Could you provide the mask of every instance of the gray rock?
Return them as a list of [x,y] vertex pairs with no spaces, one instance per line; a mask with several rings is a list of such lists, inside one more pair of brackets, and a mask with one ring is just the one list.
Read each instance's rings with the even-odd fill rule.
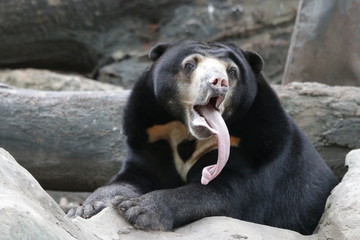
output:
[[341,183],[335,188],[328,199],[324,214],[315,233],[310,236],[303,236],[296,232],[247,222],[225,217],[208,217],[177,229],[172,232],[147,232],[135,229],[131,226],[112,208],[107,208],[95,216],[89,219],[76,218],[72,219],[67,218],[60,208],[40,186],[36,180],[23,168],[17,164],[13,157],[3,149],[0,149],[0,226],[0,238],[6,240],[40,239],[49,240],[55,239],[114,240],[118,239],[125,240],[145,239],[149,240],[168,239],[207,239],[211,240],[226,239],[251,239],[276,240],[280,239],[289,240],[314,240],[318,239],[355,240],[360,238],[360,158],[360,149],[350,152],[347,157],[346,162],[349,168]]
[[[177,229],[171,232],[146,232],[141,230],[137,230],[120,217],[114,209],[108,208],[92,218],[86,220],[78,217],[74,221],[75,223],[85,225],[97,232],[96,236],[103,239],[140,240],[138,239],[155,240],[166,240],[170,239],[179,240],[198,240],[202,239],[215,240],[223,239],[236,240],[255,240],[259,239],[268,240],[315,240],[316,236],[304,236],[296,232],[252,223],[226,217],[208,217]],[[103,226],[99,225],[99,222],[108,222],[106,231]]]
[[78,207],[82,204],[91,193],[92,192],[76,192],[62,191],[46,190],[46,191],[59,205],[63,211],[67,213],[71,208]]
[[[137,68],[143,66],[137,56],[132,56],[131,52],[148,50],[157,42],[171,42],[187,38],[211,41],[231,41],[243,46],[247,49],[258,51],[262,54],[267,64],[266,73],[271,79],[278,82],[281,78],[295,18],[298,0],[223,1],[214,0],[208,1],[198,0],[194,1],[184,0],[173,1],[169,0],[146,1],[136,0],[129,1],[121,0],[105,0],[101,1],[91,0],[64,1],[52,0],[13,0],[2,2],[0,6],[0,67],[31,67],[71,71],[81,73],[91,73],[108,82],[119,83],[134,79],[132,75],[137,76]],[[118,51],[133,57],[126,60],[120,60],[114,56]],[[110,65],[110,69],[102,69],[106,65]],[[118,69],[111,64],[120,64]],[[128,66],[127,70],[122,65]]]
[[112,84],[116,85],[121,86],[126,89],[131,89],[135,83],[144,71],[144,70],[150,66],[151,62],[148,57],[148,52],[136,52],[127,54],[113,63],[100,68],[98,74],[96,78],[98,81]]
[[360,37],[359,26],[359,19],[360,5],[358,0],[346,0],[348,1],[336,0],[319,1],[313,0],[301,0],[299,4],[299,9],[292,37],[284,73],[283,83],[286,84],[294,81],[301,82],[319,82],[333,86],[339,85],[344,86],[360,86],[360,73],[359,69],[360,61],[360,46],[359,41]]
[[20,166],[8,152],[0,148],[0,224],[0,238],[6,240],[30,240],[34,239],[45,240],[90,239],[96,239],[85,231],[81,231],[80,227],[73,224],[71,220],[65,217],[64,213],[53,199],[44,191],[36,180],[31,176],[29,172]]
[[121,87],[105,83],[103,83],[74,74],[68,74],[58,73],[51,71],[46,70],[28,69],[19,69],[15,70],[4,70],[0,71],[0,83],[1,83],[21,88],[27,88],[40,90],[61,91],[100,91],[121,90]]
[[120,0],[83,0],[69,1],[47,0],[14,0],[2,2],[0,6],[0,50],[1,54],[0,67],[32,67],[67,70],[79,72],[92,72],[107,61],[112,53],[120,49],[131,49],[142,48],[144,44],[153,41],[154,35],[148,29],[150,25],[166,19],[172,14],[175,7],[189,0],[172,1],[168,0],[134,0],[130,1]]
[[338,177],[341,177],[346,171],[345,167],[339,159],[344,159],[346,154],[352,149],[356,148],[360,148],[360,88],[356,87],[347,87],[335,86],[331,87],[320,83],[293,83],[285,86],[274,86],[286,111],[292,116],[299,126],[303,129],[322,156]]
[[174,41],[185,38],[191,38],[209,41],[229,41],[237,44],[246,50],[258,51],[264,59],[266,64],[265,73],[271,83],[280,83],[286,59],[288,49],[296,15],[298,0],[246,1],[223,1],[211,0],[209,1],[198,1],[194,4],[179,5],[175,10],[172,18],[159,27],[159,41]]
[[358,149],[350,152],[346,157],[345,163],[348,168],[347,172],[342,180],[332,192],[327,201],[325,212],[322,217],[316,231],[315,231],[319,239],[353,240],[360,239],[360,149]]
[[[240,46],[245,49],[260,52],[266,63],[265,73],[271,83],[280,83],[284,67],[289,44],[294,22],[298,0],[288,0],[290,1],[278,0],[257,2],[249,1],[222,1],[212,0],[210,1],[194,1],[177,6],[173,12],[172,17],[167,21],[162,21],[155,26],[158,33],[153,42],[174,42],[184,38],[188,38],[209,41],[230,41]],[[111,54],[114,62],[106,63],[99,69],[96,79],[102,81],[122,86],[127,89],[131,88],[144,69],[151,63],[147,58],[147,52],[145,52],[123,49],[119,52]]]

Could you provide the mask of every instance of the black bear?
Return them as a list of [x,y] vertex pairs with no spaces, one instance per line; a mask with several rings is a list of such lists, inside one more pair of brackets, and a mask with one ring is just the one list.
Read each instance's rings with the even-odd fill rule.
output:
[[323,212],[326,200],[337,181],[334,175],[303,133],[283,109],[275,93],[262,76],[263,59],[255,52],[245,51],[230,43],[210,43],[185,40],[174,44],[159,44],[152,49],[149,55],[154,64],[144,72],[133,89],[124,113],[124,129],[129,149],[129,154],[120,171],[107,185],[99,188],[79,207],[69,211],[68,216],[91,217],[107,206],[113,206],[135,227],[146,230],[169,230],[207,216],[226,216],[262,224],[294,230],[304,234],[311,234],[316,226]]

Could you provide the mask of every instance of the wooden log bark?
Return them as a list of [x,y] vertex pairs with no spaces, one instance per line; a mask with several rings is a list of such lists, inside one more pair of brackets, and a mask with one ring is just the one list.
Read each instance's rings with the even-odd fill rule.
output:
[[[126,147],[124,143],[124,137],[120,134],[123,108],[129,92],[127,91],[87,92],[52,92],[20,89],[14,88],[0,88],[0,146],[10,152],[19,162],[23,166],[31,172],[44,188],[56,190],[90,191],[106,182],[113,174],[117,172],[126,154]],[[309,137],[324,158],[339,178],[345,173],[344,160],[346,153],[352,149],[360,147],[360,88],[352,87],[332,87],[315,83],[293,83],[286,86],[274,86],[285,108]]]
[[90,191],[102,184],[118,171],[121,161],[126,155],[124,140],[121,134],[122,111],[129,91],[89,92],[57,92],[16,89],[0,89],[0,146],[6,149],[16,157],[19,163],[31,172],[45,189],[49,189],[85,191]]

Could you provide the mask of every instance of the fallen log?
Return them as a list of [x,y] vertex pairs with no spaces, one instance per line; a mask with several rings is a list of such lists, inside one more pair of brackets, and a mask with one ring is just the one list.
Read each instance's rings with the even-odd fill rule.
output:
[[[126,154],[126,148],[124,138],[121,134],[122,113],[129,91],[56,92],[29,90],[14,88],[0,88],[0,146],[8,151],[17,159],[19,163],[30,171],[44,188],[56,190],[83,191],[90,191],[106,182],[119,168]],[[293,83],[286,86],[274,86],[285,108],[306,133],[337,176],[341,178],[346,171],[344,160],[346,153],[355,148],[360,148],[360,88],[354,87],[332,87],[315,83]]]
[[89,92],[57,92],[16,89],[0,89],[0,146],[6,149],[17,157],[20,164],[30,171],[39,181],[44,188],[48,189],[90,191],[102,184],[119,169],[121,161],[125,156],[124,140],[120,132],[123,108],[128,95],[129,91]]

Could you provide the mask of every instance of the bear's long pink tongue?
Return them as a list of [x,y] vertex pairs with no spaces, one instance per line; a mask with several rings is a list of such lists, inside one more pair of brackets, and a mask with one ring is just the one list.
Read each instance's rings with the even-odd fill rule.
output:
[[230,137],[229,132],[225,123],[219,111],[218,111],[210,104],[205,105],[207,106],[203,106],[198,109],[199,113],[205,118],[210,127],[216,130],[217,134],[216,133],[218,145],[218,159],[216,164],[208,166],[203,169],[202,174],[201,183],[206,186],[210,181],[216,178],[224,167],[229,157],[230,151]]

